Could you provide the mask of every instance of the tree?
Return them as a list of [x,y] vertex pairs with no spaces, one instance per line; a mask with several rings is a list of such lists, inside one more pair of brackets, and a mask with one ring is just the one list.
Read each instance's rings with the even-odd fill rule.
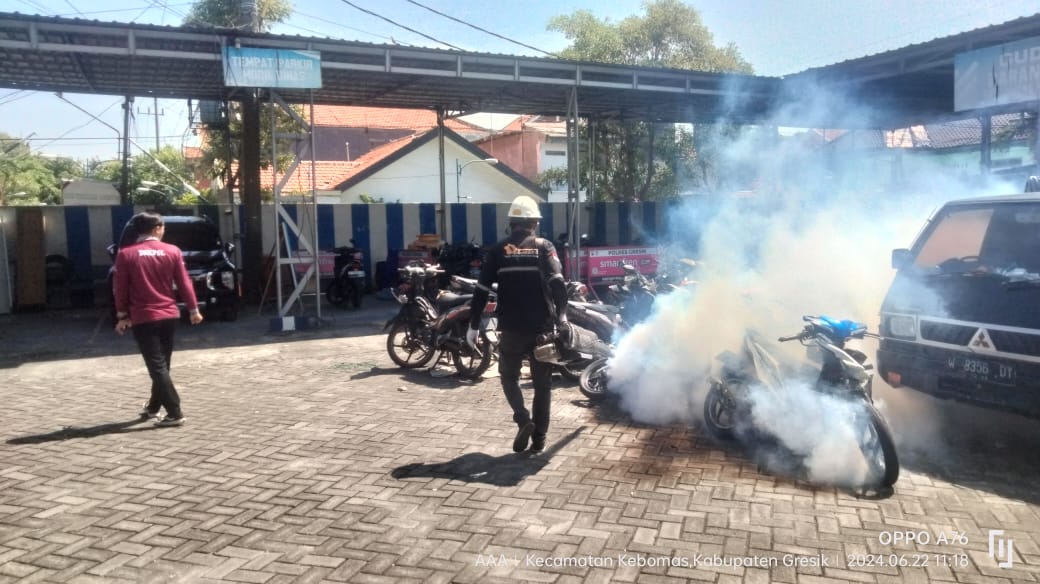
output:
[[56,204],[61,202],[61,179],[82,176],[82,171],[76,162],[67,158],[47,158],[32,152],[31,147],[25,141],[0,133],[0,205],[19,205]]
[[[193,173],[184,156],[177,148],[167,145],[158,150],[153,150],[150,156],[144,153],[134,156],[130,163],[129,186],[131,203],[140,205],[191,204],[198,202],[190,192],[185,189],[182,180],[190,182]],[[122,165],[117,161],[108,161],[102,163],[94,162],[88,165],[88,176],[100,180],[116,183],[121,179]],[[157,159],[173,173],[164,170],[152,156]]]
[[[184,25],[203,25],[233,28],[238,28],[241,5],[241,0],[198,0],[192,5],[187,16],[184,21]],[[257,26],[260,31],[268,31],[273,24],[283,22],[293,13],[293,5],[287,0],[257,0]]]
[[[207,127],[203,141],[201,166],[212,177],[228,177],[230,167],[236,167],[241,155],[241,139],[242,133],[241,104],[231,103],[228,108],[226,124]],[[185,25],[205,25],[225,27],[238,27],[242,0],[196,0],[184,21]],[[274,24],[284,21],[292,14],[293,8],[289,0],[257,0],[257,24],[260,31],[267,31]],[[273,135],[269,115],[262,115],[260,131],[260,168],[269,168],[272,163],[271,156]],[[277,125],[282,132],[292,131],[293,121],[289,115],[279,109],[277,113]],[[289,164],[293,154],[280,142],[284,153],[277,162],[276,168],[283,171]],[[227,188],[234,189],[238,175],[229,177]]]
[[[571,43],[560,55],[568,59],[637,66],[663,67],[712,72],[752,73],[752,67],[732,44],[722,47],[716,46],[711,33],[696,10],[678,0],[649,0],[643,3],[644,14],[613,23],[608,19],[599,19],[591,11],[583,10],[551,19],[547,29],[563,33]],[[609,200],[651,200],[672,197],[692,185],[704,187],[703,177],[716,174],[704,166],[712,163],[708,140],[699,140],[704,149],[700,153],[694,148],[699,136],[717,135],[719,131],[709,126],[681,126],[632,121],[599,120],[590,131],[594,133],[597,149],[593,159],[583,161],[583,167],[594,171],[593,190],[597,198]]]

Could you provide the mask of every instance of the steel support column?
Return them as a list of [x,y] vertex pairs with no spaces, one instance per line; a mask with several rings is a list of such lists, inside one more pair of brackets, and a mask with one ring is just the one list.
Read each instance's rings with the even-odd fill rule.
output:
[[575,254],[574,261],[568,261],[571,281],[580,279],[581,235],[580,167],[580,131],[577,92],[577,88],[572,88],[569,93],[566,123],[567,141],[568,187],[569,222],[568,237]]

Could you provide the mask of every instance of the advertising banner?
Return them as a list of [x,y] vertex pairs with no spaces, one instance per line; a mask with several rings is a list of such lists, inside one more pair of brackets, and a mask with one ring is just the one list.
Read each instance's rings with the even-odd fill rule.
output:
[[[581,249],[580,272],[582,281],[595,285],[621,280],[624,274],[622,266],[628,264],[636,267],[639,272],[645,275],[655,274],[658,268],[658,259],[659,253],[657,247],[608,246],[585,248]],[[570,258],[573,262],[573,251]]]

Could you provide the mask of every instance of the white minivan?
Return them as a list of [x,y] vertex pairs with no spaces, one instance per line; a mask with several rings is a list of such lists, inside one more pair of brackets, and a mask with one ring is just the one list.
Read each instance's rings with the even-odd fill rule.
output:
[[878,372],[892,387],[904,386],[943,398],[949,398],[1040,418],[1040,193],[969,199],[947,202],[930,220],[911,248],[893,250],[892,265],[898,271],[882,305],[880,332],[882,337],[877,357]]

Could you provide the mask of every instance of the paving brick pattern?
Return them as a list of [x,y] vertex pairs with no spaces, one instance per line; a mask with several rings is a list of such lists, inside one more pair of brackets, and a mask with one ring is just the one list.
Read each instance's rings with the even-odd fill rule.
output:
[[[18,335],[4,335],[0,345],[9,358],[0,375],[0,582],[235,582],[264,584],[322,582],[590,582],[1036,582],[1040,577],[1040,442],[996,445],[985,435],[949,444],[942,459],[908,452],[903,475],[891,497],[861,497],[843,488],[817,487],[762,471],[738,448],[713,443],[698,428],[638,425],[609,402],[591,408],[572,384],[554,390],[552,442],[543,456],[515,455],[510,448],[513,430],[497,378],[470,383],[397,369],[385,354],[384,338],[364,319],[329,330],[281,336],[263,335],[262,321],[245,319],[232,343],[211,324],[183,331],[173,366],[189,423],[181,428],[156,429],[135,417],[147,390],[147,374],[129,339],[92,331],[84,321],[51,339],[48,350],[17,359]],[[1013,567],[1001,569],[987,551],[990,529],[1002,529],[1013,542]],[[883,542],[885,534],[928,533],[933,542]],[[944,544],[935,541],[940,534],[967,539]]]

